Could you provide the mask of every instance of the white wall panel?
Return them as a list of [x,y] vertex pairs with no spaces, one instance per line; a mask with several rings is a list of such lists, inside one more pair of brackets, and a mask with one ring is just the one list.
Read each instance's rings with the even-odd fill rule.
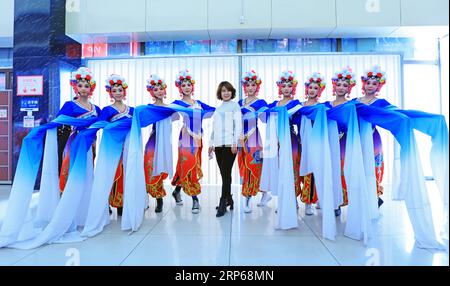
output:
[[336,3],[337,27],[328,37],[387,37],[399,27],[401,19],[400,14],[400,0],[338,0]]
[[13,32],[14,22],[14,0],[0,0],[0,47],[12,47],[13,42],[13,38],[14,30]]
[[421,0],[401,0],[401,26],[449,26],[449,16],[448,12],[449,8],[449,1],[437,0],[428,0],[425,2]]
[[196,0],[192,1],[178,0],[146,0],[146,30],[149,36],[153,40],[201,40],[208,39],[207,22],[208,17],[207,10],[207,0]]
[[208,28],[211,39],[263,39],[269,37],[271,26],[271,17],[272,13],[271,8],[271,0],[230,0],[226,1],[220,0],[208,0]]
[[336,1],[334,0],[303,1],[293,0],[279,0],[275,1],[272,1],[272,28],[270,38],[290,38],[313,37],[326,37],[336,28]]
[[[81,43],[103,42],[144,41],[226,39],[259,39],[293,37],[320,37],[341,38],[357,37],[364,38],[370,37],[417,36],[417,31],[441,37],[448,33],[448,0],[430,0],[425,3],[420,0],[318,0],[314,1],[298,0],[198,0],[136,0],[125,2],[118,0],[67,0],[68,6],[66,10],[66,34]],[[12,21],[6,20],[5,24],[11,26]],[[239,19],[243,15],[243,24]],[[0,17],[0,25],[4,18]]]
[[[149,41],[146,31],[146,0],[133,0],[131,5],[124,5],[123,0],[97,0],[93,1],[83,0],[68,0],[66,3],[66,34],[76,40],[83,43],[121,43],[135,41]],[[120,7],[120,9],[115,9],[115,7]]]
[[418,0],[401,0],[401,26],[390,35],[392,37],[409,37],[426,36],[438,38],[448,35],[449,31],[449,1],[437,0],[429,0],[425,2]]

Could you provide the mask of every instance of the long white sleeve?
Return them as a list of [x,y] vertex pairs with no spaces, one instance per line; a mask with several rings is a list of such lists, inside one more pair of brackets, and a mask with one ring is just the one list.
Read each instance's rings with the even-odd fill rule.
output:
[[237,146],[239,143],[239,139],[242,135],[243,133],[242,114],[239,106],[236,107],[238,108],[234,110],[234,135],[233,140]]

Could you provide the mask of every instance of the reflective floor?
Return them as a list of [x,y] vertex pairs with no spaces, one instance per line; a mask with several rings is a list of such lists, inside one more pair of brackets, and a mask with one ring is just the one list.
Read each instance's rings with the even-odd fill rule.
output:
[[[377,236],[365,247],[362,241],[356,241],[343,236],[347,210],[343,208],[341,217],[337,219],[338,235],[334,242],[321,237],[321,219],[320,210],[316,210],[314,215],[306,217],[303,204],[299,203],[298,219],[299,225],[298,229],[284,231],[274,230],[276,199],[271,200],[267,207],[256,207],[260,194],[252,202],[252,214],[244,213],[238,187],[233,187],[235,209],[219,219],[215,216],[220,190],[219,186],[205,186],[200,196],[201,212],[197,214],[191,214],[192,200],[183,194],[184,206],[176,206],[172,197],[164,198],[164,212],[159,214],[154,213],[155,200],[150,199],[150,208],[146,211],[145,220],[139,231],[130,235],[120,230],[120,221],[114,208],[111,224],[107,226],[104,232],[95,237],[80,243],[47,245],[33,250],[0,249],[0,265],[70,265],[74,264],[87,265],[217,265],[221,266],[234,265],[426,265],[449,265],[449,251],[436,251],[418,248],[415,244],[411,226],[403,203],[390,201],[388,193],[384,195],[385,203],[381,208],[382,216],[377,225]],[[9,188],[0,185],[0,219],[4,217]],[[434,220],[440,220],[439,214]]]

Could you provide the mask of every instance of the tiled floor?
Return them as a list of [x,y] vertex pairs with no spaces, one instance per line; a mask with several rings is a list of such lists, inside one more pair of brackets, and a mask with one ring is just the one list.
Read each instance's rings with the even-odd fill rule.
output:
[[[164,213],[154,214],[154,200],[152,200],[144,222],[139,231],[131,235],[120,230],[120,223],[115,212],[112,215],[112,221],[100,235],[80,243],[47,245],[33,250],[0,249],[0,265],[68,265],[72,264],[91,265],[217,265],[221,266],[234,265],[431,265],[449,265],[449,253],[445,251],[436,251],[421,249],[415,246],[411,227],[403,203],[389,201],[389,195],[385,194],[385,203],[382,207],[383,216],[377,226],[377,237],[371,241],[367,247],[360,241],[356,241],[343,236],[346,214],[345,207],[341,218],[337,219],[338,235],[335,241],[330,241],[321,237],[321,218],[319,209],[314,216],[304,216],[304,206],[300,204],[298,229],[283,231],[274,229],[276,199],[272,200],[267,207],[256,207],[257,197],[253,202],[253,213],[245,214],[242,210],[238,187],[233,187],[235,209],[219,219],[214,216],[219,194],[219,187],[205,186],[200,196],[201,212],[197,216],[191,213],[192,202],[189,197],[183,196],[184,206],[176,206],[171,196],[165,198]],[[8,187],[0,186],[0,219],[4,215],[8,194]]]

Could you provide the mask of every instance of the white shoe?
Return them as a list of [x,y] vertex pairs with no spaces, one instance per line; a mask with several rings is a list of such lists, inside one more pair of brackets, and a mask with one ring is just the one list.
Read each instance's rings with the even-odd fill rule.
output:
[[250,203],[251,197],[247,197],[246,199],[245,197],[244,205],[244,209],[243,207],[244,213],[251,213]]
[[319,204],[318,202],[316,205],[316,209],[321,209],[320,205]]
[[261,201],[256,205],[260,207],[261,206],[266,206],[268,202],[272,199],[272,196],[267,192],[263,192],[261,200]]
[[306,204],[305,209],[305,214],[308,215],[312,215],[314,214],[314,210],[312,204]]

